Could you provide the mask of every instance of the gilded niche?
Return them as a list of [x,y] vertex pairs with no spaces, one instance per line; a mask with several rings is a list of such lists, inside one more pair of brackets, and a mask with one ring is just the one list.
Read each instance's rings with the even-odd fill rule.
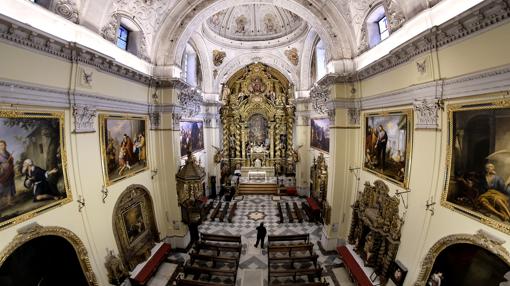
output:
[[363,260],[366,266],[373,267],[375,272],[380,277],[381,285],[385,285],[389,278],[390,272],[390,267],[396,256],[400,242],[401,230],[403,222],[399,215],[399,205],[400,201],[398,197],[389,195],[389,189],[385,183],[380,180],[376,180],[373,186],[368,182],[365,183],[365,188],[353,205],[353,214],[350,231],[348,239],[349,243],[353,245],[355,250]]
[[225,177],[232,173],[235,169],[255,167],[273,167],[277,174],[294,174],[296,161],[294,160],[293,135],[295,116],[292,87],[287,78],[276,70],[260,63],[254,63],[240,70],[231,77],[223,87],[222,94],[222,101],[224,105],[220,110],[223,132],[222,161],[222,173]]

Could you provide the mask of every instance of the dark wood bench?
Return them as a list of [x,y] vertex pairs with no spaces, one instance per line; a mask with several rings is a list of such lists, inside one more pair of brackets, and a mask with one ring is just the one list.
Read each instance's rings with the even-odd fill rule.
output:
[[201,250],[212,250],[216,251],[218,257],[219,255],[220,257],[220,253],[225,252],[235,252],[238,258],[241,254],[242,246],[240,245],[230,245],[214,243],[202,242],[196,242],[195,245],[195,250],[197,254],[199,254]]
[[229,208],[229,202],[227,202],[224,207],[219,217],[219,221],[222,222],[223,222],[227,212]]
[[280,283],[274,285],[283,286],[326,286],[330,285],[326,282],[303,282],[305,283],[300,283],[284,284],[280,284]]
[[286,270],[288,269],[282,270],[273,270],[269,269],[268,272],[268,277],[270,282],[272,277],[293,277],[294,282],[298,276],[308,276],[309,282],[314,282],[313,279],[315,277],[320,280],[322,273],[322,268],[311,268],[309,269],[298,269]]
[[227,219],[229,223],[232,223],[233,215],[234,217],[237,206],[237,202],[235,202],[229,212],[228,218]]
[[304,251],[310,253],[310,255],[313,255],[313,244],[309,243],[305,243],[307,244],[287,245],[281,245],[269,246],[268,249],[268,254],[274,253],[278,253],[284,252],[288,253],[289,257],[291,257],[293,252],[300,251]]
[[309,242],[309,234],[297,234],[295,235],[269,235],[268,238],[268,244],[271,245],[271,243],[276,242],[284,242],[297,241],[301,241],[305,243]]
[[[179,286],[233,286],[236,284],[225,284],[213,282],[208,282],[192,280],[184,279],[179,279],[181,280],[176,280],[176,285]],[[312,286],[317,286],[315,285],[309,285]]]
[[303,222],[303,217],[300,209],[299,208],[297,203],[295,202],[293,202],[293,207],[296,217],[300,224],[301,223]]
[[234,264],[237,269],[238,260],[237,258],[225,256],[217,256],[207,255],[195,253],[191,253],[190,256],[190,261],[191,265],[193,265],[195,261],[199,260],[200,261],[204,261],[213,262],[213,268],[215,267],[216,263],[216,262],[229,263]]
[[308,256],[290,257],[269,257],[268,260],[269,265],[273,264],[286,263],[290,263],[291,267],[294,268],[294,263],[297,262],[303,263],[306,262],[311,262],[313,263],[315,268],[317,268],[317,265],[318,255],[316,254]]
[[203,241],[207,241],[224,242],[241,244],[241,236],[234,236],[220,235],[214,234],[200,233],[200,239]]
[[310,207],[306,204],[308,203],[303,202],[301,203],[302,209],[306,213],[307,219],[309,222],[313,221],[312,213]]
[[287,215],[289,220],[289,223],[293,223],[294,221],[292,212],[288,203],[289,202],[284,203],[286,204]]
[[214,221],[219,212],[220,208],[221,208],[222,202],[219,202],[217,206],[215,208],[212,214],[210,219],[213,221]]
[[284,222],[283,213],[280,202],[277,202],[277,205],[278,215],[280,219],[279,223],[283,223]]
[[183,272],[185,275],[192,274],[194,275],[194,280],[197,280],[200,276],[201,275],[208,275],[209,277],[214,276],[233,277],[234,281],[236,279],[237,271],[238,270],[222,269],[217,269],[208,267],[188,266],[184,266],[183,268]]

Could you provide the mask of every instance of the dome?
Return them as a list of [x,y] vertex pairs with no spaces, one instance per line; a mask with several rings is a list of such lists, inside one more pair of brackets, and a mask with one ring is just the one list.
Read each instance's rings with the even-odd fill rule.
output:
[[232,7],[218,12],[206,20],[206,26],[211,30],[222,37],[232,40],[241,41],[264,41],[276,39],[288,36],[294,33],[298,30],[303,30],[307,28],[306,22],[301,18],[295,14],[285,9],[273,5],[261,4],[246,4]]

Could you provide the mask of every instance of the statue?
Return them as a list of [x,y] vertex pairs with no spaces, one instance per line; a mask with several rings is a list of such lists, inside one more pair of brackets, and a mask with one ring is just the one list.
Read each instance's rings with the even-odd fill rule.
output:
[[303,145],[301,145],[299,146],[293,150],[293,152],[292,161],[296,163],[300,161],[299,150]]
[[105,266],[107,270],[107,274],[108,278],[110,284],[117,285],[121,285],[122,282],[128,277],[128,273],[124,267],[124,266],[119,258],[113,254],[113,250],[108,250],[107,248],[107,255],[105,259]]
[[217,147],[213,145],[211,145],[216,151],[216,153],[214,155],[214,159],[213,159],[215,163],[220,163],[223,159],[223,150],[218,147]]
[[262,163],[260,159],[256,158],[258,159],[255,159],[254,163],[254,167],[256,168],[260,168],[262,167]]
[[224,86],[223,88],[222,95],[222,99],[220,100],[226,104],[228,102],[228,98],[231,92],[228,86]]

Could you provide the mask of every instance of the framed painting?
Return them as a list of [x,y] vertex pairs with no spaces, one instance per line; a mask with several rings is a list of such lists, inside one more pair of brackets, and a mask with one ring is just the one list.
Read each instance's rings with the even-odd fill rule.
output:
[[16,111],[0,111],[0,228],[15,224],[26,220],[44,211],[71,201],[72,197],[69,188],[67,173],[67,157],[65,152],[64,135],[64,112],[40,113]]
[[404,188],[408,188],[408,176],[410,164],[410,157],[412,146],[412,109],[408,110],[382,113],[375,113],[365,114],[364,118],[365,122],[365,129],[364,144],[365,148],[363,168],[366,170],[391,181]]
[[402,286],[405,279],[408,271],[407,269],[400,261],[396,260],[397,261],[392,262],[390,270],[390,278],[393,283],[397,286]]
[[204,142],[203,121],[180,121],[180,131],[181,133],[180,138],[180,142],[181,156],[186,156],[187,152],[188,144],[190,144],[192,153],[199,151],[204,150]]
[[321,118],[317,119],[311,119],[311,132],[310,147],[320,150],[324,152],[329,153],[329,148],[330,134],[329,132],[330,122],[329,118]]
[[101,134],[100,138],[101,144],[101,150],[103,161],[103,171],[105,179],[105,184],[108,186],[116,182],[148,169],[147,156],[147,146],[146,127],[147,121],[145,117],[125,116],[118,116],[101,114],[99,118]]
[[453,105],[448,107],[449,130],[447,183],[441,199],[442,205],[453,210],[458,211],[510,235],[510,211],[509,207],[510,199],[510,100],[497,102],[485,102],[473,104]]

